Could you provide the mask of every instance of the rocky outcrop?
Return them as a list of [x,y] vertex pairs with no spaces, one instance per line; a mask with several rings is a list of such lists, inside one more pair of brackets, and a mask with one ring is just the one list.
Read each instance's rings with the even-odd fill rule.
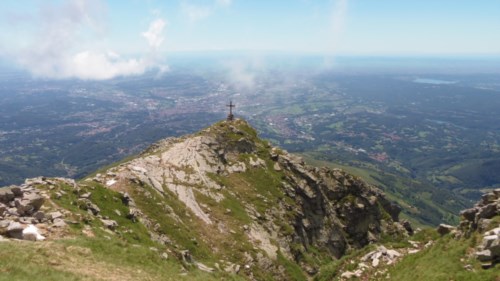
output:
[[475,253],[476,258],[483,263],[483,268],[489,268],[500,262],[500,226],[489,231],[487,231],[483,234],[481,243],[478,247]]
[[456,231],[456,227],[450,225],[444,224],[440,224],[436,229],[438,233],[442,236],[452,232]]
[[395,262],[397,258],[401,256],[401,253],[395,250],[391,249],[387,249],[387,248],[383,246],[379,246],[375,251],[372,251],[365,255],[361,260],[361,261],[370,263],[372,267],[376,267],[382,262],[389,265]]
[[404,227],[397,222],[400,209],[397,205],[388,201],[381,191],[357,178],[339,169],[317,168],[305,165],[302,159],[282,151],[279,155],[273,156],[285,171],[286,181],[285,189],[288,195],[294,198],[299,207],[294,224],[295,233],[306,248],[313,245],[328,250],[335,257],[341,257],[349,247],[360,248],[372,242],[376,242],[382,233],[389,235],[394,234],[406,234]]
[[482,232],[487,228],[491,218],[495,217],[500,215],[500,189],[496,189],[493,191],[487,193],[483,195],[481,200],[472,208],[461,211],[460,213],[462,220],[459,227],[467,233],[473,231],[478,230]]
[[339,279],[333,278],[330,280],[348,280],[352,279],[359,280],[382,280],[387,279],[391,280],[388,271],[389,267],[395,265],[409,255],[412,255],[432,246],[432,240],[425,244],[409,240],[408,242],[411,244],[411,248],[405,248],[391,249],[384,246],[380,245],[373,250],[363,255],[354,256],[354,257],[340,266],[336,275]]
[[478,260],[483,263],[483,268],[489,268],[500,261],[500,223],[493,219],[500,217],[500,189],[495,189],[494,191],[483,194],[482,199],[472,208],[464,210],[460,212],[462,219],[459,227],[460,231],[459,235],[468,237],[477,232],[481,233],[482,237],[482,241],[478,246],[474,254]]
[[75,184],[74,180],[66,179],[50,179],[39,177],[40,178],[27,179],[24,184],[17,186],[11,186],[0,189],[0,234],[6,237],[20,239],[37,241],[46,239],[42,233],[46,230],[53,227],[64,227],[66,224],[62,219],[64,215],[59,212],[48,213],[40,208],[49,197],[47,193],[37,188],[40,185],[51,185],[58,181],[62,181],[71,185]]
[[41,240],[46,239],[39,233],[38,228],[32,224],[36,224],[45,222],[45,214],[39,210],[45,199],[42,195],[39,190],[28,184],[20,186],[11,186],[0,189],[0,235],[12,238],[30,240]]

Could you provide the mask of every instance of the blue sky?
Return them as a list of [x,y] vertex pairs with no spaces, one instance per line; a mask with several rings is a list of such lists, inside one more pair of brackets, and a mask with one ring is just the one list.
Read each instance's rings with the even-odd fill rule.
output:
[[[0,58],[13,61],[39,75],[106,79],[114,76],[140,73],[151,67],[167,70],[168,66],[160,64],[160,59],[179,52],[204,51],[271,51],[289,53],[307,53],[330,55],[381,55],[385,56],[418,55],[500,55],[500,1],[492,0],[275,0],[76,0],[61,1],[39,0],[2,0],[0,7]],[[107,73],[99,73],[92,65],[111,68]]]

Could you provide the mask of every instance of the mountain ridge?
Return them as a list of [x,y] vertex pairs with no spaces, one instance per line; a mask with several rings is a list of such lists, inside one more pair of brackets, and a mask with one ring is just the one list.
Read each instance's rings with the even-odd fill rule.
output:
[[[152,145],[141,154],[78,182],[65,179],[48,180],[44,178],[28,181],[21,187],[42,189],[47,202],[66,218],[66,226],[78,236],[92,231],[93,227],[98,227],[136,243],[150,239],[175,256],[187,268],[193,265],[201,270],[239,273],[250,279],[303,279],[318,273],[320,263],[339,258],[348,252],[380,240],[407,236],[408,231],[398,220],[400,208],[386,199],[381,191],[338,169],[316,168],[306,165],[302,159],[278,148],[259,138],[256,131],[245,121],[237,119],[231,122],[225,121],[219,122],[195,134],[162,140]],[[117,208],[105,216],[101,215],[102,204],[109,204],[108,195],[99,197],[100,202],[94,202],[97,195],[112,192]],[[142,224],[150,237],[127,233],[129,224]],[[53,217],[30,221],[36,224],[47,222],[50,230],[55,224]],[[1,215],[13,218],[14,209],[10,208]],[[126,208],[118,206],[120,201]]]
[[[313,168],[305,165],[301,159],[277,148],[273,148],[266,142],[258,138],[255,130],[242,120],[236,120],[232,122],[220,122],[198,133],[180,138],[169,138],[154,144],[138,157],[115,168],[109,169],[106,175],[100,174],[91,180],[107,184],[111,189],[122,190],[121,184],[130,182],[151,187],[162,196],[175,195],[196,216],[209,226],[222,218],[211,219],[218,213],[212,210],[215,204],[220,203],[227,198],[242,197],[233,202],[241,212],[240,217],[244,219],[269,221],[273,223],[243,225],[250,241],[257,242],[259,248],[273,259],[277,258],[278,248],[290,257],[297,255],[307,247],[310,240],[325,240],[320,248],[326,248],[337,258],[341,256],[351,247],[360,247],[376,240],[381,233],[380,224],[371,225],[368,231],[368,224],[352,215],[346,220],[350,223],[340,222],[336,216],[331,217],[331,224],[342,230],[328,234],[335,237],[335,241],[320,233],[325,223],[318,220],[317,215],[308,215],[298,218],[293,212],[322,212],[323,200],[340,201],[344,200],[345,209],[337,212],[354,213],[359,212],[364,219],[376,221],[381,219],[385,212],[388,223],[393,229],[387,233],[405,233],[404,229],[401,225],[392,227],[393,220],[397,220],[400,209],[385,199],[380,191],[339,170]],[[359,188],[352,192],[344,190],[330,191],[333,195],[327,196],[319,190],[320,181],[318,177],[332,185],[338,179],[344,182],[340,184]],[[282,204],[279,208],[272,211],[296,221],[294,226],[286,222],[274,223],[273,214],[266,213],[266,209],[276,203]],[[271,186],[269,190],[248,190],[249,182],[262,176],[260,184]],[[296,196],[301,198],[304,209],[296,210],[292,207],[295,203],[285,202]],[[295,233],[296,237],[292,239],[278,236],[283,228]],[[296,245],[299,249],[294,255],[289,248],[290,241],[296,239],[302,242]],[[349,243],[342,231],[355,234]],[[308,237],[314,228],[320,228],[316,237]],[[227,229],[226,225],[218,222],[217,229]],[[196,197],[203,197],[206,203],[199,203]],[[265,228],[276,229],[279,223],[278,231],[265,231]],[[359,210],[354,211],[349,208],[356,204]],[[232,191],[233,187],[241,189],[239,193]],[[278,247],[272,240],[280,240]],[[327,244],[339,244],[333,248]],[[252,200],[262,202],[250,204]],[[363,212],[363,207],[370,210]],[[312,206],[316,204],[322,208]]]

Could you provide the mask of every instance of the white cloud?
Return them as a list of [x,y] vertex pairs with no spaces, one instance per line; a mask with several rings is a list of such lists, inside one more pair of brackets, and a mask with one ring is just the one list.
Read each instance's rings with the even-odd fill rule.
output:
[[142,33],[142,36],[146,38],[149,44],[153,49],[157,49],[160,47],[164,40],[163,34],[163,30],[166,24],[164,20],[160,19],[157,19],[152,22],[151,23],[148,30],[147,31]]
[[228,78],[229,78],[231,83],[237,88],[243,88],[252,89],[255,84],[255,74],[245,63],[239,62],[231,62],[226,65],[229,70],[229,74]]
[[234,87],[239,90],[251,90],[255,88],[257,80],[258,75],[266,68],[264,61],[261,57],[257,56],[248,57],[236,60],[231,60],[223,62],[223,66],[226,70],[226,77],[229,83]]
[[40,12],[35,21],[36,35],[32,41],[22,50],[11,50],[9,55],[15,59],[19,65],[31,72],[35,76],[49,78],[71,78],[101,80],[120,76],[139,75],[150,69],[156,69],[161,73],[169,68],[159,63],[157,59],[157,54],[164,40],[163,32],[166,22],[158,18],[151,22],[147,31],[136,35],[139,39],[142,34],[151,48],[142,56],[135,58],[124,58],[112,51],[104,51],[91,43],[100,40],[106,34],[105,17],[105,8],[102,2],[95,0],[90,1],[74,0],[57,6],[48,4],[41,7]]
[[67,69],[60,74],[70,77],[77,77],[81,79],[94,79],[98,80],[109,79],[117,76],[136,75],[144,73],[149,66],[143,59],[120,59],[120,57],[112,56],[102,53],[96,53],[88,51],[84,51],[76,54],[66,64]]

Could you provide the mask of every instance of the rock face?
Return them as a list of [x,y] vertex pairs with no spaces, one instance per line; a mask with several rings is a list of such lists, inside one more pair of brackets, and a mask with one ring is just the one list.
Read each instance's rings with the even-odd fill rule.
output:
[[494,191],[487,193],[483,195],[481,200],[472,208],[461,211],[460,214],[463,218],[460,224],[460,228],[467,231],[474,231],[477,229],[480,231],[484,231],[485,227],[487,227],[489,220],[494,217],[500,215],[500,189],[495,189]]
[[346,173],[339,169],[315,168],[304,164],[301,159],[284,152],[275,158],[280,165],[286,172],[284,188],[287,195],[293,197],[298,204],[298,210],[294,225],[295,233],[305,246],[312,245],[329,250],[336,258],[341,257],[349,247],[360,248],[371,242],[375,242],[382,232],[389,234],[399,232],[404,233],[402,226],[397,223],[400,208],[386,199],[381,191],[365,183],[358,178]]
[[500,216],[500,189],[495,189],[494,191],[484,194],[479,202],[472,208],[461,211],[462,220],[459,227],[461,231],[461,234],[467,237],[476,231],[482,233],[482,239],[481,243],[477,248],[475,254],[476,258],[482,262],[484,268],[488,268],[500,261],[500,224],[497,222],[494,226],[494,218]]

